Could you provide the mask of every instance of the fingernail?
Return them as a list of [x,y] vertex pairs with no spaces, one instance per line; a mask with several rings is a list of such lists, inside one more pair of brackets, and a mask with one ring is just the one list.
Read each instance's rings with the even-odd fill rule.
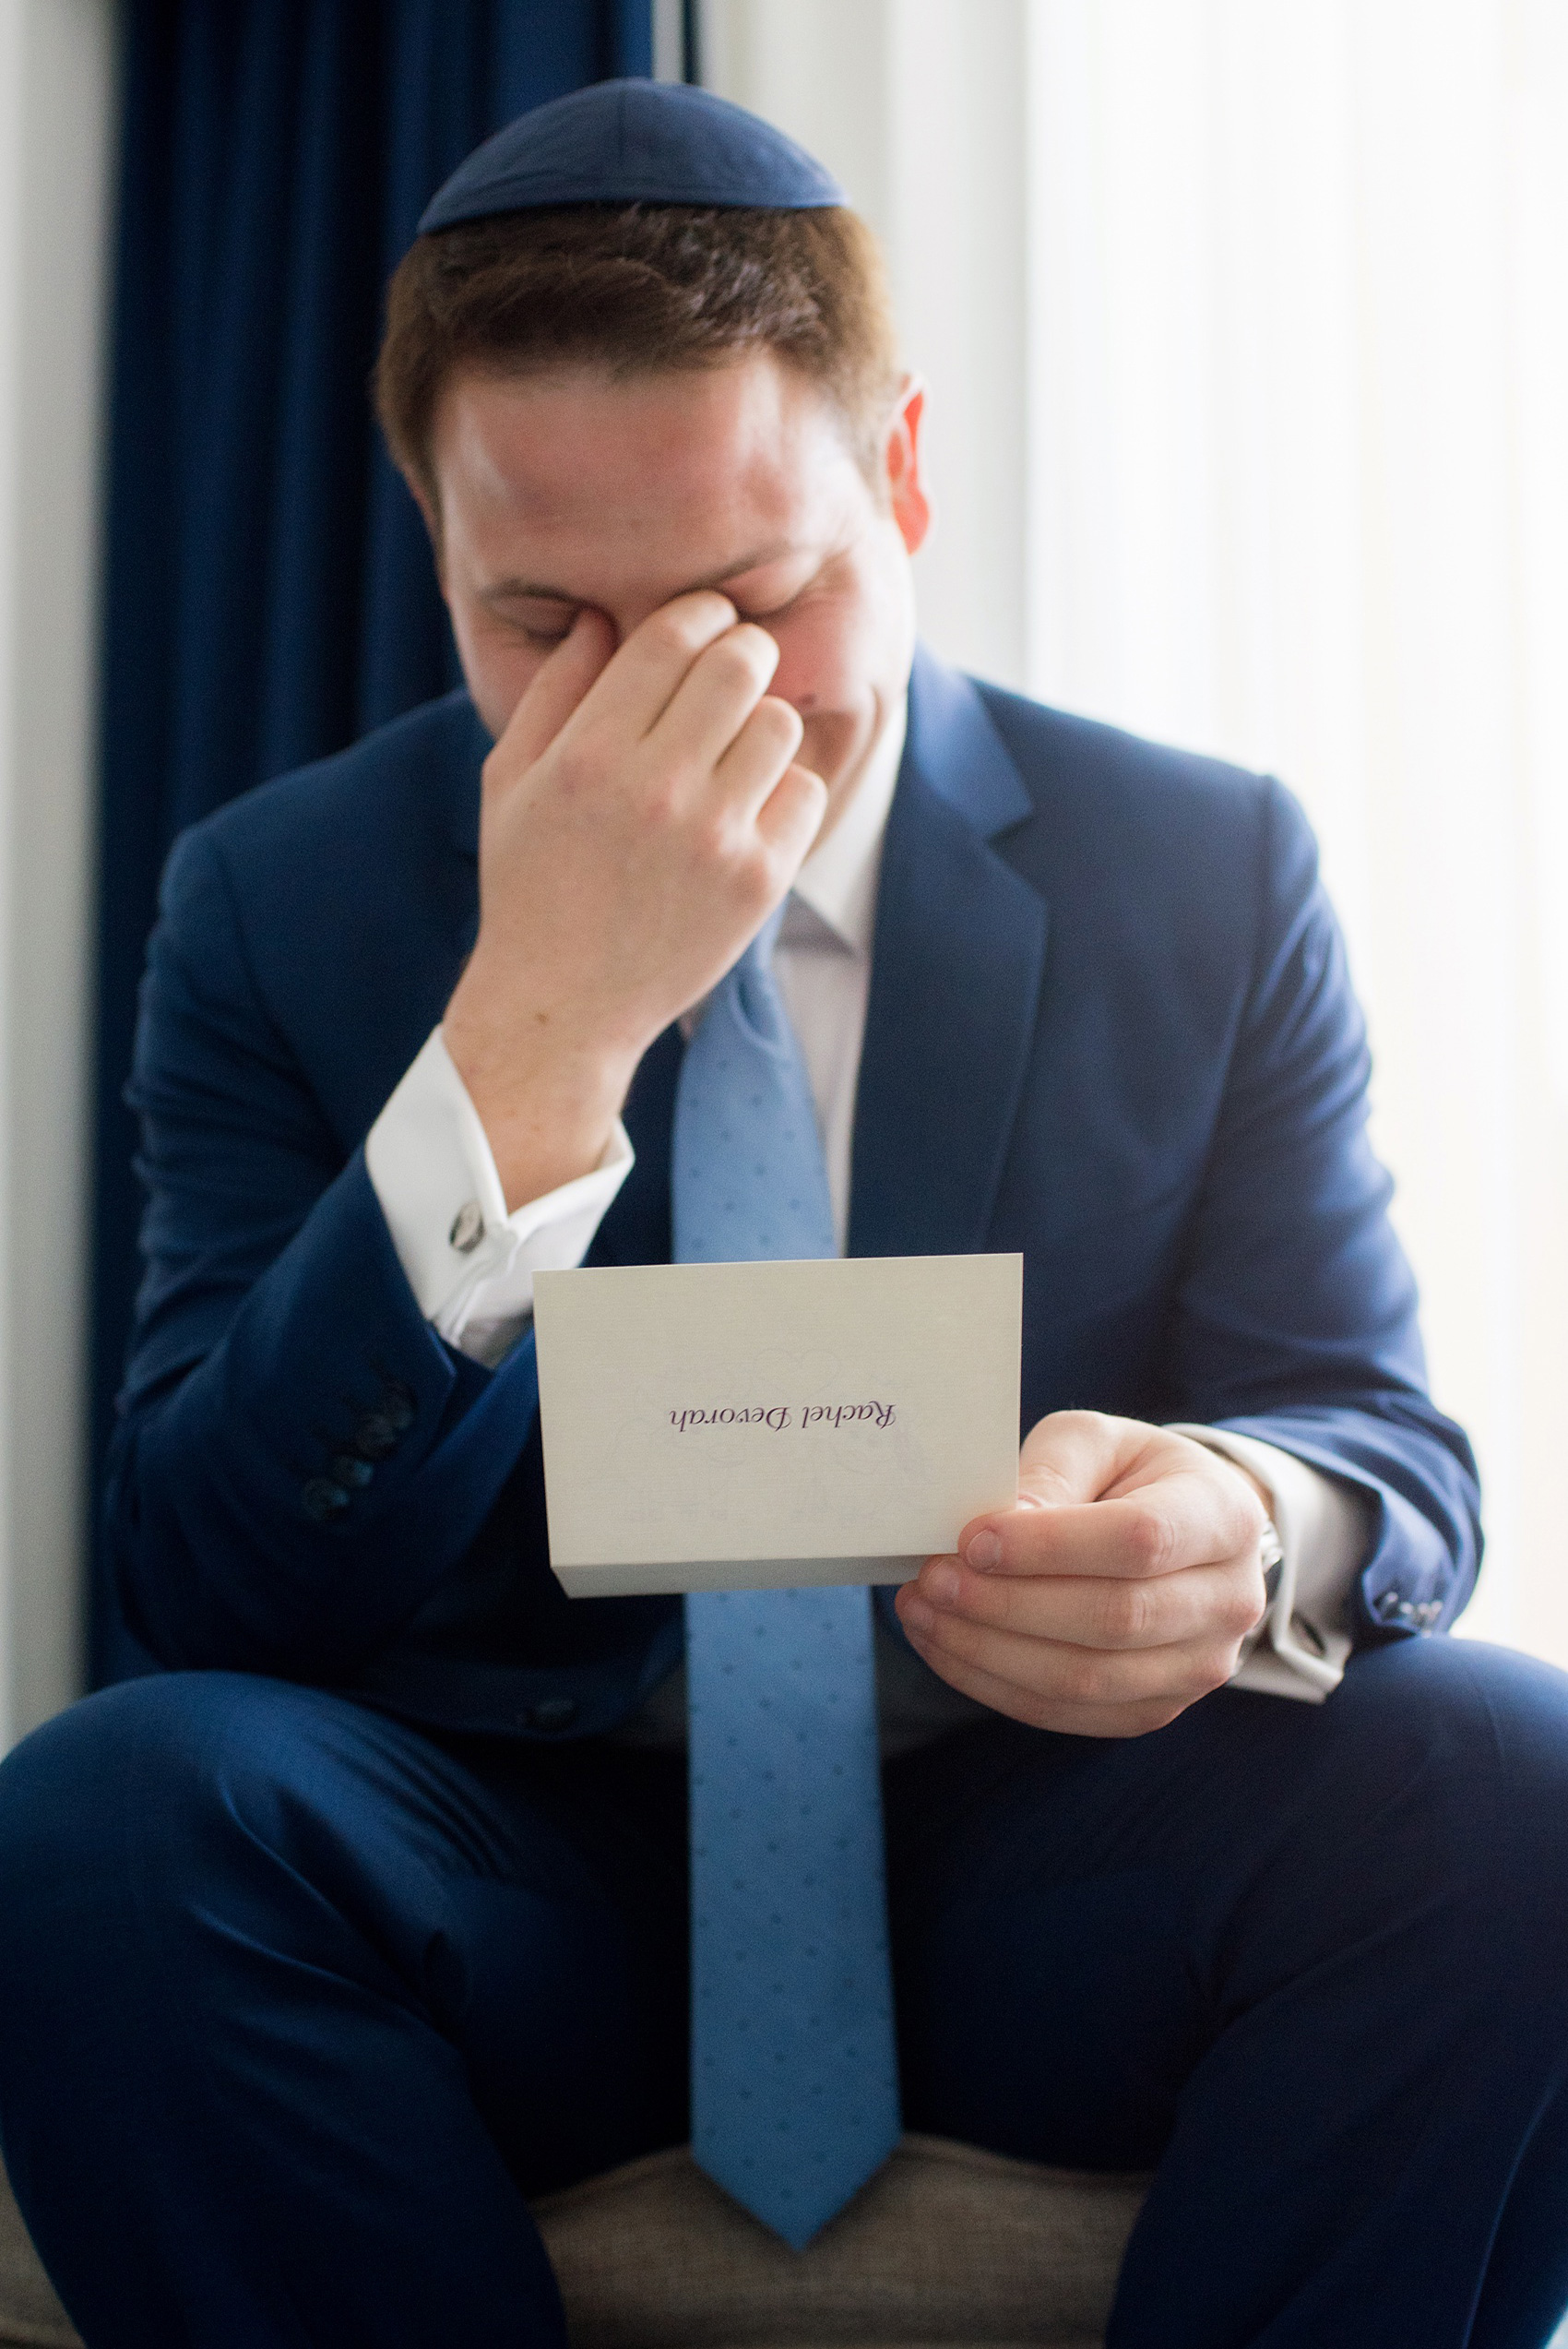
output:
[[950,1566],[942,1565],[928,1568],[921,1579],[921,1587],[923,1596],[941,1606],[951,1606],[956,1603],[962,1588],[960,1578],[956,1568]]
[[1000,1563],[1002,1556],[1002,1546],[999,1539],[993,1531],[986,1530],[976,1534],[969,1543],[965,1555],[969,1564],[978,1570],[991,1570]]
[[937,1619],[934,1609],[923,1599],[917,1596],[909,1596],[899,1612],[906,1628],[922,1632],[929,1632],[934,1626]]

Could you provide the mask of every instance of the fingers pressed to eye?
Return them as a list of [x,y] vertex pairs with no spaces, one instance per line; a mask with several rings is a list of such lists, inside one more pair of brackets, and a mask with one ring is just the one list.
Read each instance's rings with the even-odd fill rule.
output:
[[1033,1577],[980,1573],[954,1560],[929,1563],[911,1589],[932,1603],[940,1615],[953,1615],[979,1625],[1028,1637],[1114,1651],[1161,1647],[1233,1626],[1239,1637],[1251,1628],[1256,1613],[1253,1578],[1232,1564],[1190,1568],[1183,1573],[1140,1579],[1051,1574]]
[[778,664],[778,648],[765,629],[741,623],[711,642],[689,668],[653,729],[651,739],[671,758],[704,769],[717,766],[730,749],[765,696]]
[[827,789],[814,771],[791,764],[756,814],[756,832],[765,844],[794,871],[809,852],[822,824],[827,802]]
[[737,628],[734,605],[715,590],[702,590],[679,597],[649,615],[624,640],[595,698],[595,713],[633,741],[650,733],[672,703],[697,660],[718,640]]
[[575,714],[613,658],[615,647],[614,630],[604,615],[590,609],[579,613],[567,637],[540,666],[513,713],[502,738],[507,752],[505,771],[515,774],[527,769],[540,756]]
[[793,759],[804,732],[800,718],[790,705],[769,696],[757,702],[714,770],[714,782],[724,804],[738,818],[753,818],[768,799]]

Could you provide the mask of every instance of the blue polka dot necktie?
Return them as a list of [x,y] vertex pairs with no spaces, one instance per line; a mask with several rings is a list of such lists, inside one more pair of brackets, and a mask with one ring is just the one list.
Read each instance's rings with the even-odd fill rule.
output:
[[[870,1592],[862,1588],[690,1593],[685,1602],[691,1783],[693,2148],[700,2166],[796,2249],[805,2245],[885,2160],[900,2132],[888,1941]],[[826,1168],[808,1079],[770,967],[776,915],[717,989],[685,1055],[677,1094],[672,1152],[674,1257],[678,1262],[817,1258],[837,1254]]]

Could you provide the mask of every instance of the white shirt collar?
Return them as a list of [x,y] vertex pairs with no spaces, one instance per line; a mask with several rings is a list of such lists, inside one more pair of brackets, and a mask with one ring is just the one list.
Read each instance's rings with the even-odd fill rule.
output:
[[872,946],[882,845],[900,765],[907,727],[907,698],[901,698],[890,712],[882,733],[873,746],[852,794],[826,840],[807,855],[790,892],[850,951],[869,958]]

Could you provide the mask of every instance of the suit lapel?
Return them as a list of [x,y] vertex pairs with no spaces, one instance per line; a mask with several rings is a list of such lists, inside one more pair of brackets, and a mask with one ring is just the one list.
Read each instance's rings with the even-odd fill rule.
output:
[[853,1145],[849,1253],[859,1256],[968,1252],[982,1245],[1015,1115],[1035,1023],[1047,935],[1046,903],[991,847],[991,839],[1030,816],[1033,805],[976,688],[921,652],[911,678],[909,735],[884,849]]

